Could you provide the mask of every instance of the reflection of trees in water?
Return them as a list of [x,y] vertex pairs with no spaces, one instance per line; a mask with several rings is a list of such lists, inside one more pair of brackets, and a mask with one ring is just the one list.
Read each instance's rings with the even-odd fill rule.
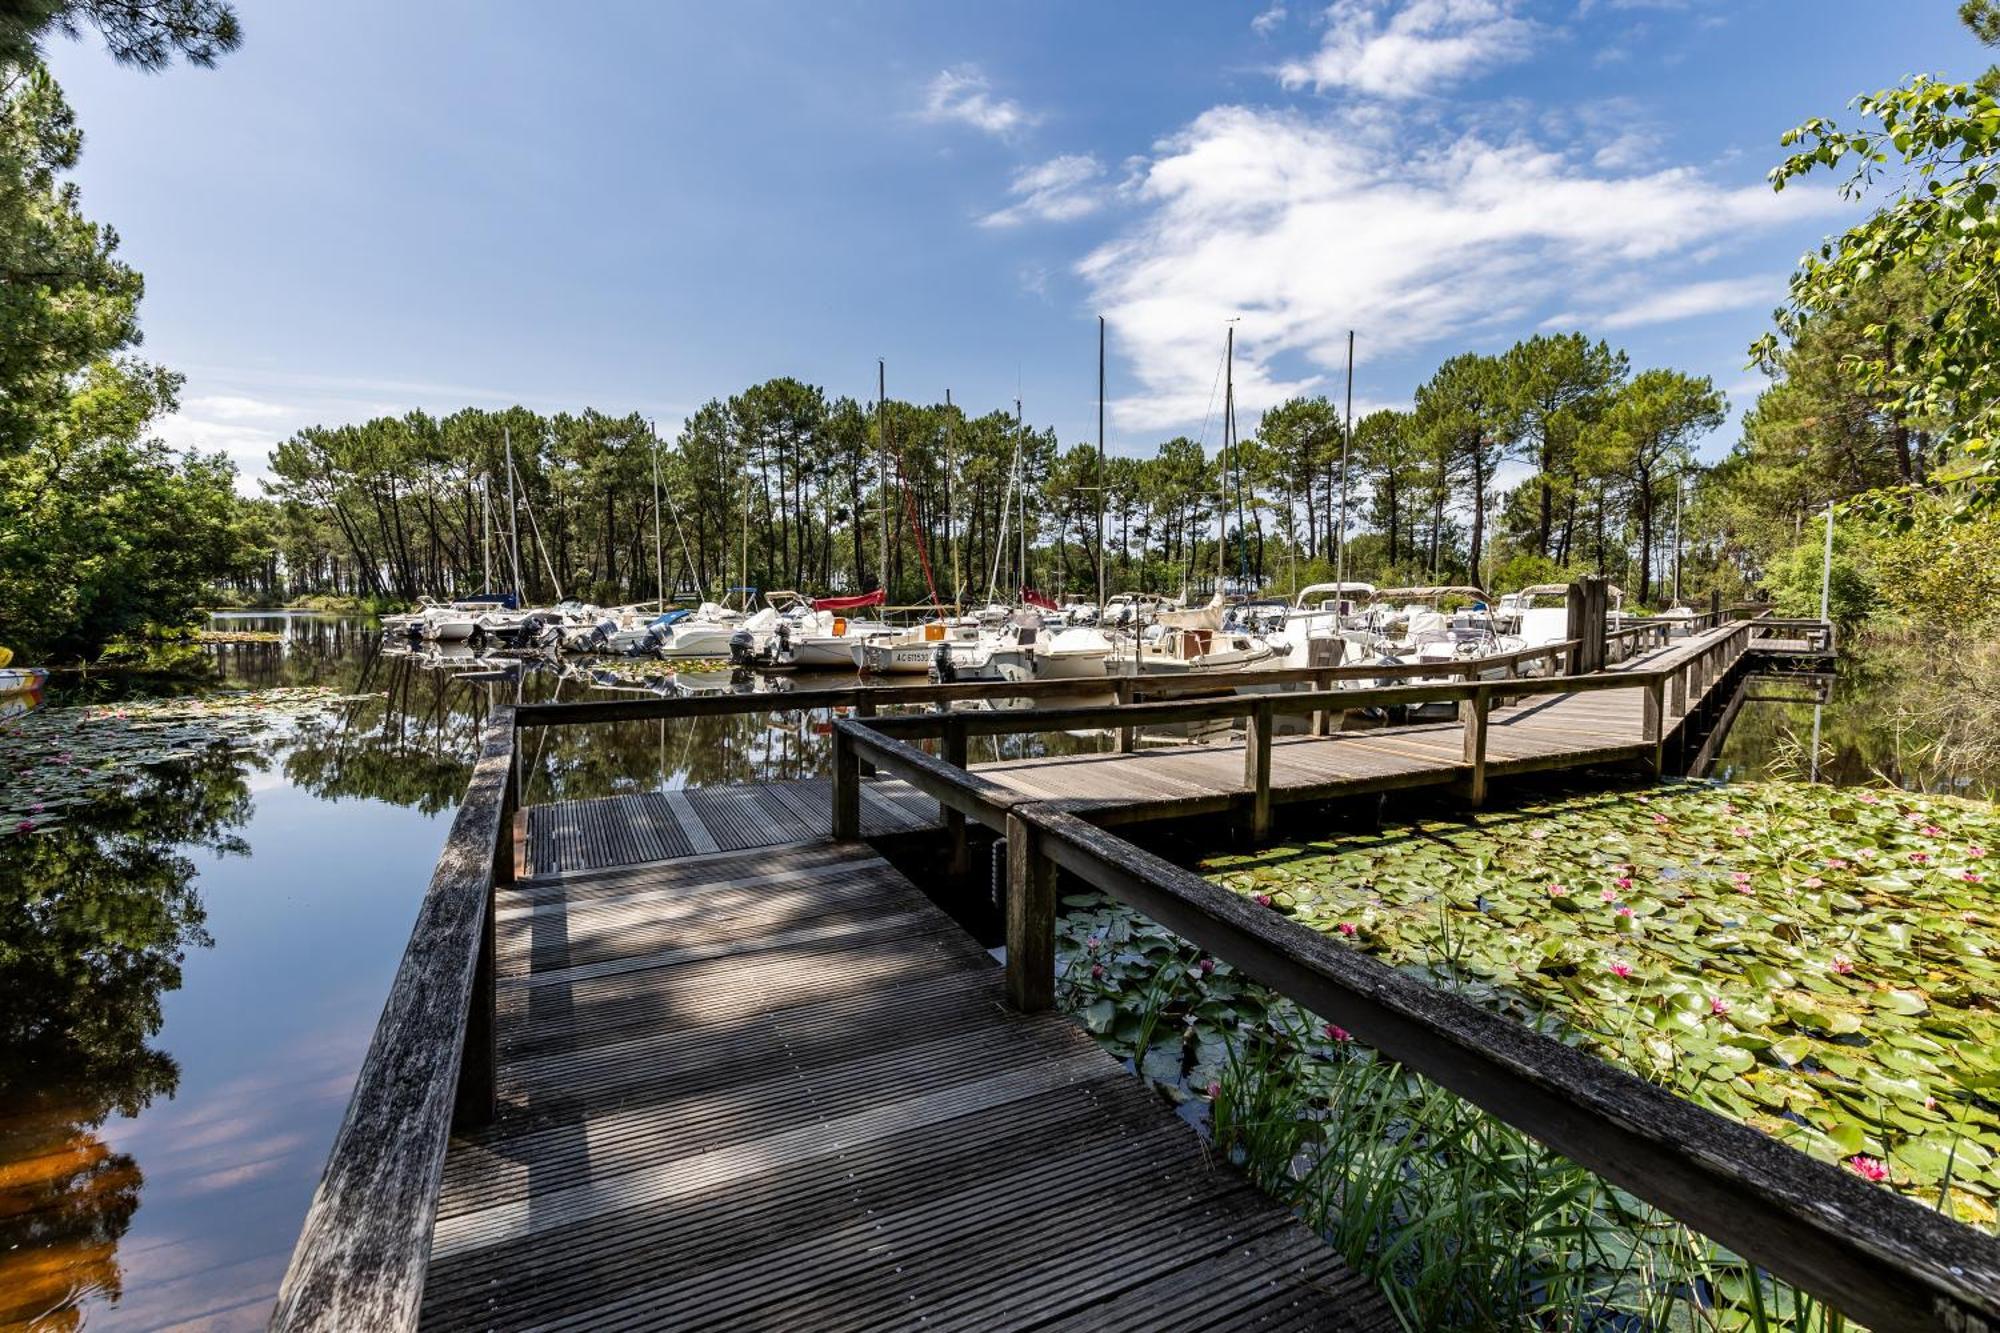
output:
[[[1859,643],[1844,649],[1828,705],[1821,711],[1817,773],[1821,781],[1843,786],[1885,781],[1906,789],[1976,795],[2000,793],[2000,738],[1991,721],[2000,707],[2000,650],[1936,638],[1925,642]],[[1814,708],[1810,702],[1788,703],[1756,702],[1742,707],[1724,743],[1717,775],[1805,778],[1813,771]],[[1810,685],[1771,678],[1751,681],[1753,694],[1810,696]]]
[[179,1082],[173,1057],[147,1044],[161,1026],[161,995],[179,987],[185,950],[210,944],[186,846],[232,855],[248,850],[234,832],[251,814],[244,758],[221,746],[143,772],[130,789],[53,828],[0,843],[0,1322],[48,1316],[50,1328],[78,1322],[77,1301],[92,1290],[117,1295],[121,1281],[115,1248],[138,1204],[142,1175],[130,1156],[110,1152],[93,1132],[112,1114],[134,1115]]

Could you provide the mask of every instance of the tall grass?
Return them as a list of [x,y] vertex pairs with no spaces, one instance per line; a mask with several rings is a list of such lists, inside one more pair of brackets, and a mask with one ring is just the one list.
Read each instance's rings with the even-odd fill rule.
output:
[[[1149,923],[1126,938],[1065,934],[1059,995],[1111,1049],[1181,1099],[1206,1103],[1207,1123],[1218,1150],[1327,1239],[1354,1269],[1374,1279],[1407,1330],[1529,1330],[1629,1333],[1656,1330],[1854,1333],[1840,1313],[1768,1275],[1456,1095],[1349,1039],[1346,1034],[1191,949]],[[1231,1030],[1218,1068],[1201,1062],[1202,1034],[1220,1020]],[[1227,995],[1227,1017],[1217,1009],[1217,995]],[[1449,977],[1448,959],[1431,971]]]

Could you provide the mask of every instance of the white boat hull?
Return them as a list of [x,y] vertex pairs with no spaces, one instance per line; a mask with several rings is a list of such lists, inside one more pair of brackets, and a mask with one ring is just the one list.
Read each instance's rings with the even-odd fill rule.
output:
[[918,644],[889,645],[869,643],[861,645],[858,651],[858,662],[861,670],[874,674],[928,674],[934,663],[938,643],[927,642]]

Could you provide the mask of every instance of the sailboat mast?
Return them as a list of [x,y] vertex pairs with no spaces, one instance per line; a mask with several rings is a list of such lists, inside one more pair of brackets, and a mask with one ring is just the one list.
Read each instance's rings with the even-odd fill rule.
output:
[[1345,582],[1345,536],[1349,490],[1349,468],[1350,450],[1353,434],[1353,377],[1355,333],[1350,329],[1348,340],[1345,419],[1341,455],[1340,496],[1336,542],[1336,581]]
[[512,459],[510,427],[503,425],[503,444],[507,474],[509,510],[510,567],[512,576],[512,590],[518,599],[522,594],[519,555],[518,525],[514,467]]
[[490,473],[482,472],[480,480],[480,495],[482,514],[482,567],[483,581],[482,592],[491,594],[491,559],[492,525],[490,485]]
[[1017,397],[1017,437],[1016,460],[1019,527],[1019,590],[1029,586],[1029,540],[1027,526],[1028,511],[1026,489],[1027,472],[1025,455],[1027,438],[1025,430],[1022,400]]
[[661,484],[658,454],[657,432],[654,424],[649,418],[648,425],[653,487],[653,524],[655,531],[656,590],[658,595],[660,609],[665,612],[667,600],[664,585],[663,547],[661,529]]
[[888,449],[886,414],[886,364],[884,359],[878,358],[878,400],[877,404],[879,516],[880,530],[878,541],[880,586],[887,590],[889,578],[889,555],[890,543],[888,498],[889,492]]
[[1217,595],[1221,594],[1226,575],[1227,527],[1231,455],[1230,431],[1233,418],[1233,319],[1226,328],[1225,362],[1225,400],[1219,461],[1221,465],[1217,523]]
[[945,459],[945,539],[950,552],[951,578],[954,604],[960,600],[963,585],[960,572],[961,544],[954,532],[955,517],[955,499],[953,446],[955,439],[955,413],[953,409],[952,391],[948,387],[945,396],[946,414]]
[[1097,570],[1096,604],[1101,615],[1106,598],[1105,510],[1108,498],[1105,474],[1105,319],[1100,315],[1098,319],[1099,331],[1098,362],[1097,458],[1096,479],[1098,498],[1096,555]]

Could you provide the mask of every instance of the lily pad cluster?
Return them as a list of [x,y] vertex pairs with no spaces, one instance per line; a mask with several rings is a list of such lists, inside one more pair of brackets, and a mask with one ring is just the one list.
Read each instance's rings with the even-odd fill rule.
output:
[[[1775,783],[1726,786],[1683,784],[1643,792],[1579,795],[1510,811],[1407,823],[1375,834],[1296,843],[1207,861],[1202,868],[1224,886],[1477,1000],[1521,1015],[1718,1111],[1977,1223],[1992,1224],[2000,1179],[2000,923],[1989,875],[2000,868],[2000,815],[1991,805],[1894,793]],[[1098,969],[1157,966],[1152,950],[1187,946],[1102,907],[1067,928],[1076,955],[1113,950]],[[1198,1063],[1213,1063],[1213,1044],[1272,1000],[1221,993],[1184,1008]],[[1143,984],[1107,1015],[1103,996],[1081,998],[1085,1019],[1112,1037],[1139,1036]],[[1208,981],[1243,986],[1214,964]]]
[[44,708],[0,720],[0,837],[21,836],[59,826],[69,814],[131,786],[142,769],[214,747],[250,748],[271,725],[331,711],[357,698],[326,687],[299,687],[128,701],[115,704]]

